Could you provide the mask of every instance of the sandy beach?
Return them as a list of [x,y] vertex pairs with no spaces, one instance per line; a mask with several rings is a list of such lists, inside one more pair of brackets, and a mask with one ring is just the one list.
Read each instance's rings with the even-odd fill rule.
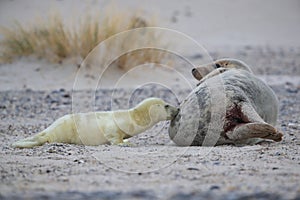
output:
[[[299,35],[300,5],[298,1],[246,1],[240,2],[231,0],[221,1],[202,1],[176,1],[114,1],[117,6],[128,9],[142,9],[146,15],[155,15],[160,19],[161,27],[175,30],[183,34],[172,33],[174,38],[167,34],[168,42],[177,44],[175,49],[180,55],[172,54],[173,62],[168,65],[164,63],[159,67],[152,65],[135,66],[129,73],[112,67],[102,73],[93,67],[80,74],[78,66],[82,61],[67,60],[62,63],[50,63],[45,60],[31,57],[17,59],[10,63],[0,64],[0,145],[2,149],[0,155],[0,199],[187,199],[300,199],[300,44]],[[200,65],[212,60],[229,57],[242,60],[248,64],[256,75],[262,79],[273,89],[279,100],[279,119],[276,127],[284,133],[283,141],[247,146],[226,145],[214,147],[178,147],[168,137],[169,122],[162,122],[144,133],[129,139],[131,146],[115,146],[111,145],[91,146],[64,144],[47,144],[29,149],[17,149],[10,147],[13,142],[43,130],[56,119],[68,113],[105,110],[126,109],[135,105],[144,98],[155,96],[161,98],[175,105],[182,101],[196,85],[197,81],[192,78],[190,71],[193,66]],[[58,9],[68,21],[74,14],[101,9],[110,4],[105,1],[37,1],[0,1],[0,26],[10,26],[13,19],[24,23],[50,10]],[[194,46],[195,41],[202,47]]]

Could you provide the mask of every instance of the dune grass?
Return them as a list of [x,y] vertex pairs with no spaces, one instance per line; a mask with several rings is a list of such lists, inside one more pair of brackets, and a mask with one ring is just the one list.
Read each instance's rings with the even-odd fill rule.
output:
[[[64,23],[64,19],[57,13],[50,15],[44,20],[36,21],[30,24],[22,24],[16,21],[12,27],[0,27],[0,34],[2,34],[3,38],[0,42],[0,62],[5,63],[10,62],[21,57],[32,56],[50,61],[59,63],[68,58],[79,57],[83,60],[93,48],[102,41],[117,33],[135,28],[155,26],[154,20],[147,20],[135,14],[132,15],[127,12],[107,12],[107,14],[101,15],[89,15],[81,17],[76,23],[66,24]],[[132,56],[121,56],[117,62],[119,67],[125,69],[129,69],[133,64],[133,60],[138,59],[137,63],[157,62],[165,56],[163,54],[151,51],[147,51],[146,55],[141,56],[141,54],[129,54]],[[131,41],[124,41],[120,48],[125,45],[128,50],[128,45],[138,46],[139,40],[133,40]],[[146,39],[150,42],[159,42],[159,39],[154,36],[148,35]]]

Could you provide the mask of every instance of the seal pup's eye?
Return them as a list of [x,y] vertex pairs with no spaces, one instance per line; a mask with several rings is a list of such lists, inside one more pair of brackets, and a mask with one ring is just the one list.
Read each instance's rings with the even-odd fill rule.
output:
[[165,108],[169,108],[169,105],[165,105]]
[[218,63],[215,64],[216,68],[221,68],[221,65]]

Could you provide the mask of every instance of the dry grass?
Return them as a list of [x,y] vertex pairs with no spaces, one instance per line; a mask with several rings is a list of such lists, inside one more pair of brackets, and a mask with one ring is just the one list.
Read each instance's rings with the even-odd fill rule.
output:
[[[0,52],[0,62],[11,62],[17,58],[31,55],[48,60],[52,62],[61,62],[67,58],[79,57],[83,60],[94,47],[102,41],[117,33],[135,28],[155,26],[154,20],[146,20],[138,16],[137,14],[131,15],[125,12],[111,12],[110,9],[108,13],[102,16],[92,15],[85,16],[80,19],[79,23],[73,24],[65,24],[62,17],[58,14],[50,15],[46,20],[25,25],[15,22],[14,26],[9,28],[3,26],[0,30],[4,38],[0,42],[1,47]],[[164,57],[164,53],[159,53],[152,51],[147,51],[142,53],[131,53],[121,56],[116,63],[121,68],[128,69],[136,63],[158,62]],[[132,49],[139,46],[139,40],[129,40],[125,39],[117,48]],[[159,39],[155,35],[148,34],[146,40],[150,43],[159,43]]]

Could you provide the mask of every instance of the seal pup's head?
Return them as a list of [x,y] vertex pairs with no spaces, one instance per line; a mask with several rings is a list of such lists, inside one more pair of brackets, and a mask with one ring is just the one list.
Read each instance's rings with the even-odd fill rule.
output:
[[242,61],[236,59],[228,58],[223,58],[225,59],[220,59],[208,64],[202,65],[192,69],[192,73],[195,79],[200,80],[205,76],[211,72],[217,69],[225,69],[223,70],[219,70],[220,73],[230,69],[236,69],[245,70],[251,73],[252,73],[251,69],[250,68],[247,64]]
[[131,113],[131,115],[136,122],[140,125],[145,126],[151,124],[149,123],[154,123],[165,120],[170,120],[174,118],[178,113],[180,109],[167,103],[161,99],[159,98],[147,98],[141,102],[135,107],[133,109]]

